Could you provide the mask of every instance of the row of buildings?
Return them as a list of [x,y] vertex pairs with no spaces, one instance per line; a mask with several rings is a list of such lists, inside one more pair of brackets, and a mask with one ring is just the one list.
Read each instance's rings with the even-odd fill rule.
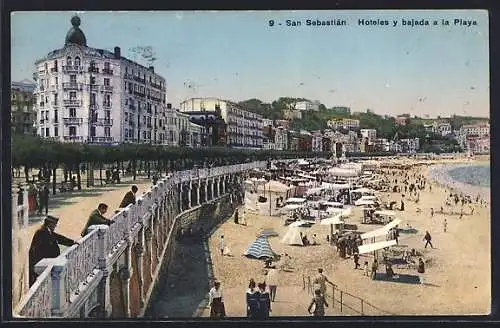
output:
[[[75,15],[71,20],[72,26],[67,34],[62,48],[53,51],[35,63],[34,84],[27,81],[12,84],[12,128],[14,132],[33,134],[60,141],[105,144],[128,143],[143,143],[193,147],[202,146],[224,146],[261,149],[322,151],[343,152],[359,152],[382,151],[415,152],[419,150],[420,144],[418,139],[405,139],[396,141],[378,138],[376,129],[360,129],[359,119],[337,119],[328,122],[328,131],[290,131],[290,120],[273,121],[246,110],[234,102],[216,98],[194,98],[183,101],[177,109],[169,103],[167,97],[167,83],[165,78],[156,73],[153,66],[146,67],[122,56],[120,47],[115,47],[113,52],[87,46],[87,40],[80,27],[80,19]],[[483,141],[490,132],[486,133],[465,127],[460,137],[466,149],[486,148]],[[314,111],[319,109],[320,102],[300,101],[287,111],[294,117],[305,111]],[[433,131],[448,136],[451,126],[441,124],[430,127]],[[399,118],[398,124],[406,124],[407,120]]]

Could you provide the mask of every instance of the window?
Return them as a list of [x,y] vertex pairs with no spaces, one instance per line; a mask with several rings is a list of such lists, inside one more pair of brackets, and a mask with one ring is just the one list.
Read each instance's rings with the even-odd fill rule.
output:
[[44,136],[49,137],[50,137],[50,129],[48,128],[46,128],[46,135]]
[[110,63],[109,62],[105,62],[104,64],[104,68],[105,70],[109,70],[110,68]]
[[49,111],[47,111],[49,110],[45,111],[45,120],[48,121],[49,119]]
[[107,120],[111,119],[110,118],[111,111],[107,110],[105,112],[104,110],[105,115],[105,119]]
[[90,79],[90,84],[94,85],[95,83],[96,85],[96,80],[95,76],[91,76]]
[[129,113],[125,112],[124,119],[124,121],[128,121]]
[[54,123],[58,123],[58,110],[55,110],[54,113]]
[[125,138],[128,138],[129,134],[129,130],[127,129],[125,129]]
[[146,139],[146,131],[143,131],[143,139]]
[[45,62],[44,67],[45,71],[49,70],[48,69],[48,64],[46,63]]
[[95,137],[96,135],[96,128],[95,126],[91,126],[90,132],[91,136],[91,137]]
[[96,95],[95,93],[91,93],[90,103],[91,105],[95,105],[96,103]]
[[79,57],[75,57],[74,64],[75,66],[79,67],[81,64],[80,58]]
[[76,100],[76,93],[75,91],[71,91],[70,94],[70,100]]
[[54,136],[57,137],[58,137],[58,127],[55,127],[54,130]]
[[54,95],[54,104],[57,105],[58,103],[58,95],[56,92]]
[[110,127],[105,127],[104,129],[104,133],[105,137],[110,137]]
[[70,126],[69,129],[69,136],[76,136],[76,127],[74,126]]
[[95,63],[96,62],[92,61],[90,63],[90,68],[93,68],[91,69],[95,68]]
[[73,118],[76,117],[76,108],[69,108],[69,117]]
[[104,78],[104,86],[109,86],[110,84],[110,79],[108,78]]
[[54,67],[57,71],[58,65],[58,63],[56,59],[54,62]]
[[55,77],[55,84],[57,87],[58,83],[58,77]]
[[72,64],[72,60],[70,56],[68,56],[66,60],[66,62],[67,66],[71,66]]
[[70,75],[70,82],[71,84],[75,84],[77,83],[76,76],[77,75]]

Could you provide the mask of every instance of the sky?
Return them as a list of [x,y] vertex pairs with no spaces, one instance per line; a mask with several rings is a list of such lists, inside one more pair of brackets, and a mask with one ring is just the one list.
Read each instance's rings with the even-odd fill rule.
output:
[[[328,107],[349,106],[353,112],[370,109],[379,114],[396,115],[406,113],[423,117],[446,117],[454,114],[489,117],[489,56],[488,13],[482,10],[382,11],[218,11],[79,12],[81,27],[86,36],[88,46],[112,51],[116,45],[121,48],[122,55],[148,66],[148,62],[132,49],[139,47],[153,47],[155,71],[167,80],[167,100],[176,106],[183,100],[193,97],[217,97],[234,101],[256,98],[269,102],[281,97],[301,97],[319,101]],[[70,19],[76,12],[14,12],[11,17],[11,77],[14,82],[32,78],[35,60],[45,57],[50,51],[63,47],[66,34],[71,27]],[[307,26],[307,20],[345,20],[345,26]],[[359,25],[359,19],[388,21],[389,25]],[[430,26],[408,26],[401,23],[412,20],[427,20]],[[300,21],[302,26],[287,26],[287,20]],[[474,21],[476,25],[466,26],[455,20]],[[451,25],[442,25],[448,20]]]

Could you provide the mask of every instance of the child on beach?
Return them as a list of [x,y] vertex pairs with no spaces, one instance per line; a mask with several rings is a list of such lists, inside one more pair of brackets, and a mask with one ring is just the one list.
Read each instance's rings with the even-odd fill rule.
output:
[[363,269],[364,271],[363,275],[366,276],[370,276],[369,268],[369,264],[368,261],[366,261],[365,260],[364,265]]

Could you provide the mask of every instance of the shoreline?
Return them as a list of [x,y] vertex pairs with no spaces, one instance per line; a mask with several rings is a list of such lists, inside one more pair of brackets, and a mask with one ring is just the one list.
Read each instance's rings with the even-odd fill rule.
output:
[[470,166],[483,166],[490,163],[486,161],[477,161],[467,164],[463,163],[459,163],[441,164],[434,165],[428,168],[428,175],[431,180],[449,189],[463,193],[468,194],[474,197],[478,195],[484,200],[489,203],[490,201],[490,187],[474,185],[458,181],[453,178],[449,173],[453,169]]

